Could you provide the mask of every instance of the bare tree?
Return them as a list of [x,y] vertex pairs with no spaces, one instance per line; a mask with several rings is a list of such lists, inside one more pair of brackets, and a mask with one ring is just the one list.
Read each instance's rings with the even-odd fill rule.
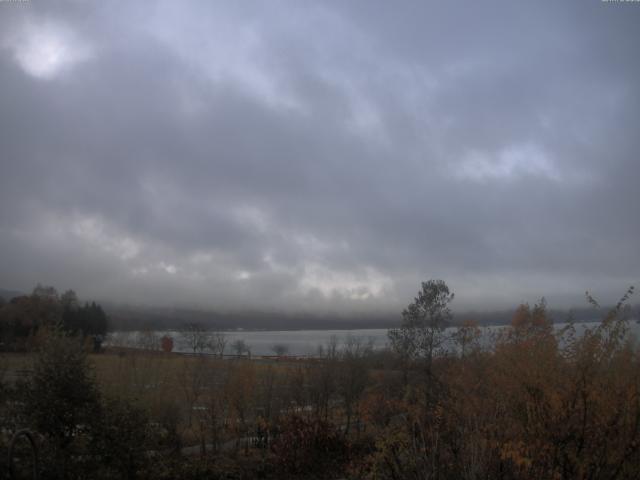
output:
[[200,323],[186,323],[180,332],[181,337],[188,347],[193,353],[201,353],[209,347],[211,342],[211,332],[204,327]]
[[191,430],[198,439],[201,447],[201,453],[204,454],[206,449],[206,440],[207,426],[205,410],[206,406],[202,405],[202,398],[208,388],[207,381],[207,370],[206,357],[202,356],[196,357],[183,357],[182,362],[181,369],[178,376],[179,384],[181,388],[187,412],[187,428]]
[[231,345],[231,347],[237,356],[242,356],[246,353],[250,355],[250,349],[249,347],[243,339],[236,339]]
[[136,336],[136,347],[143,350],[154,351],[159,351],[161,346],[160,339],[157,333],[149,328],[145,328],[139,332]]
[[271,348],[275,355],[279,356],[283,356],[289,353],[289,346],[285,344],[274,344]]
[[320,347],[319,356],[320,361],[312,363],[307,367],[308,385],[308,393],[310,402],[313,406],[317,418],[328,421],[330,403],[335,395],[337,387],[337,377],[339,370],[336,358],[324,355],[324,349]]
[[221,358],[224,356],[224,352],[228,342],[227,336],[223,332],[219,331],[210,332],[208,345],[208,349],[215,355]]
[[346,340],[344,348],[341,353],[342,361],[340,371],[338,375],[338,390],[342,397],[344,404],[346,419],[345,434],[349,433],[354,413],[356,416],[356,423],[359,429],[360,422],[358,405],[368,383],[368,368],[367,361],[373,350],[373,340],[365,341],[362,338],[349,335]]

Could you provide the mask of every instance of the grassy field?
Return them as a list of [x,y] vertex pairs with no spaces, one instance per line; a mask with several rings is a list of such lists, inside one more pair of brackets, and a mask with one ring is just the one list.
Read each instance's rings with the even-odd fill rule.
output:
[[[309,398],[302,393],[309,380],[309,367],[314,361],[262,359],[223,359],[207,355],[188,355],[129,349],[114,350],[86,355],[100,393],[109,398],[123,398],[142,408],[153,423],[175,432],[184,446],[201,444],[204,438],[216,438],[221,442],[244,436],[260,422],[268,422],[280,415],[309,402]],[[4,381],[12,383],[19,379],[28,379],[36,354],[5,353],[0,356]]]

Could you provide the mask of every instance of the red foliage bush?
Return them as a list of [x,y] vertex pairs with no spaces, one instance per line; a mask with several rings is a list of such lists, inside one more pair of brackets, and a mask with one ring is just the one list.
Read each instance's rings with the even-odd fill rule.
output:
[[164,352],[169,353],[173,350],[174,345],[173,338],[166,335],[162,337],[161,342],[161,347]]

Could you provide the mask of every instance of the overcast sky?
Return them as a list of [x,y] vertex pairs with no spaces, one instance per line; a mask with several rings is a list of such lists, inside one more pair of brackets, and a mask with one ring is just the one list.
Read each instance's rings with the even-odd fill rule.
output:
[[30,290],[38,282],[76,289],[81,296],[135,303],[233,309],[340,312],[397,311],[411,300],[423,279],[442,278],[455,290],[457,308],[507,307],[546,296],[552,306],[584,305],[582,297],[587,288],[604,300],[614,300],[640,278],[640,3],[606,3],[599,0],[504,2],[276,1],[254,2],[112,1],[63,1],[0,2],[0,288]]

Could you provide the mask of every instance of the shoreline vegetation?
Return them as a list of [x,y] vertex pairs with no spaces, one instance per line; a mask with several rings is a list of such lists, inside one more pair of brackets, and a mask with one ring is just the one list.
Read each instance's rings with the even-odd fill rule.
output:
[[[300,330],[208,330],[203,330],[203,335],[224,336],[228,345],[240,339],[251,352],[252,358],[263,357],[277,357],[281,356],[305,358],[316,358],[326,343],[334,343],[339,346],[348,343],[350,338],[356,338],[363,342],[369,342],[374,350],[389,349],[388,329]],[[184,329],[156,331],[152,330],[109,332],[105,339],[104,348],[114,348],[162,351],[162,338],[170,339],[173,347],[172,352],[182,354],[194,354],[184,337]],[[490,345],[499,331],[509,328],[509,325],[484,325],[478,327],[480,343]],[[554,330],[560,330],[571,324],[575,326],[578,336],[587,329],[596,327],[599,322],[590,321],[553,323]],[[461,325],[448,327],[444,330],[446,346],[454,353],[456,346],[455,336]],[[630,334],[639,334],[640,326],[635,318],[630,318],[629,323]],[[208,348],[205,341],[199,354],[219,356],[215,348]],[[240,356],[228,349],[222,354],[226,359]]]
[[[612,309],[602,308],[591,294],[585,298],[601,320],[581,330],[573,321],[556,328],[544,301],[517,306],[508,326],[494,330],[490,343],[481,341],[481,326],[466,320],[451,329],[453,294],[443,280],[424,281],[416,297],[401,313],[401,322],[387,332],[388,348],[378,349],[365,339],[353,337],[325,342],[314,358],[295,358],[284,344],[272,344],[273,355],[253,355],[251,346],[196,324],[183,325],[181,342],[190,346],[190,354],[174,352],[174,339],[145,337],[147,348],[106,347],[107,318],[99,304],[81,304],[73,292],[58,293],[50,287],[37,286],[32,295],[0,305],[3,351],[0,355],[0,456],[6,459],[12,434],[25,428],[35,433],[41,478],[274,479],[419,479],[635,478],[640,468],[640,358],[637,340],[629,329],[635,313],[629,303],[634,292],[632,286]],[[31,469],[29,450],[23,442],[14,452],[16,469]]]

